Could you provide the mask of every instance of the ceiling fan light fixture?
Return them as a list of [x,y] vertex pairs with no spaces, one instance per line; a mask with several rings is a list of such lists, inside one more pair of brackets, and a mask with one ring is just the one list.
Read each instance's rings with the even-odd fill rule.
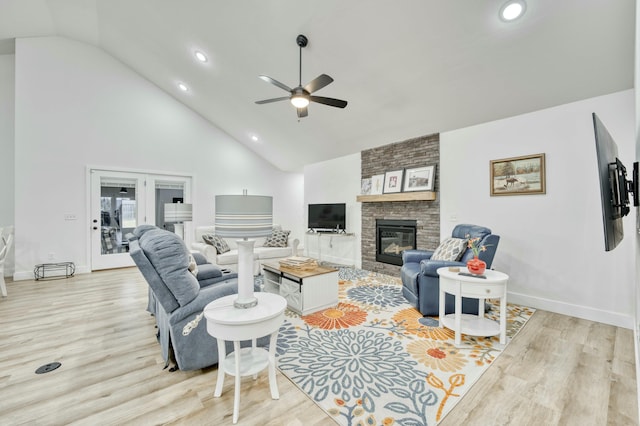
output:
[[306,96],[297,94],[293,96],[292,96],[290,102],[297,108],[304,108],[308,106],[309,104],[309,100]]

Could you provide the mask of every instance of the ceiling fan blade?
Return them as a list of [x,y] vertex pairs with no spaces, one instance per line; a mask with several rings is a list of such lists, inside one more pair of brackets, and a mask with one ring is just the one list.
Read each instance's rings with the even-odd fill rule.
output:
[[318,103],[340,108],[345,108],[347,105],[347,101],[342,100],[333,98],[322,97],[316,96],[308,96],[309,100]]
[[259,78],[280,88],[289,92],[293,91],[292,90],[291,88],[280,82],[265,75],[260,75]]
[[279,98],[275,98],[257,101],[254,102],[257,104],[263,104],[281,101],[290,99],[290,97],[281,97]]
[[297,114],[299,118],[302,118],[308,116],[308,112],[307,107],[303,107],[305,108],[297,108]]
[[322,74],[307,84],[304,88],[307,92],[312,93],[319,90],[323,88],[335,80],[326,74]]

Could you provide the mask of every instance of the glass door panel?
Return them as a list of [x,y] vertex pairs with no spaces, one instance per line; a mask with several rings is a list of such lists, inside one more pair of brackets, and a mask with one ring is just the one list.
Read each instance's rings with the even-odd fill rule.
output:
[[105,255],[128,252],[128,239],[126,235],[132,232],[137,225],[136,190],[136,184],[135,180],[128,182],[121,182],[117,183],[112,181],[107,178],[102,178],[101,185],[101,254]]
[[165,221],[165,204],[184,203],[184,182],[171,182],[159,180],[155,182],[155,222],[157,226],[172,232],[175,232],[175,223],[171,221]]

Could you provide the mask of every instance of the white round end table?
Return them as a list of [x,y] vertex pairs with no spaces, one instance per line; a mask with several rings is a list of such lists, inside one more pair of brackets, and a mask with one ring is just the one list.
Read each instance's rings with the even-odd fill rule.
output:
[[[275,351],[279,329],[284,319],[284,312],[287,305],[286,299],[276,294],[258,292],[254,294],[258,301],[256,306],[244,309],[234,307],[234,301],[238,298],[237,294],[223,297],[208,304],[204,310],[204,315],[207,321],[207,330],[209,334],[217,339],[217,343],[219,356],[217,380],[214,397],[221,397],[225,373],[235,376],[233,423],[237,423],[239,413],[240,391],[240,378],[244,376],[252,376],[257,379],[257,373],[268,367],[269,371],[269,382],[272,399],[279,399],[276,377]],[[256,339],[270,334],[269,351],[262,348],[256,347]],[[225,341],[233,341],[234,351],[227,355]],[[240,341],[252,340],[252,346],[240,349]]]
[[[483,278],[459,274],[464,273],[468,274],[467,268],[461,266],[458,271],[451,271],[448,267],[438,268],[439,280],[439,319],[440,327],[446,327],[455,331],[455,346],[461,346],[461,334],[477,336],[489,336],[500,335],[500,344],[506,344],[506,327],[507,283],[509,278],[507,274],[492,270],[486,270]],[[500,323],[484,318],[484,303],[486,298],[500,298]],[[462,297],[478,299],[479,306],[478,315],[462,314]],[[445,298],[446,292],[455,296],[455,310],[453,314],[445,315]]]

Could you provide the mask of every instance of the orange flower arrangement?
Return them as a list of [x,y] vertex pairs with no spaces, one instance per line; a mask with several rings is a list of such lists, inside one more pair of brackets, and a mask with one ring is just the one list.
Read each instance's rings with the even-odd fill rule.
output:
[[468,248],[472,250],[474,257],[478,257],[480,252],[483,252],[487,250],[485,245],[481,245],[479,244],[480,240],[480,237],[470,238],[470,235],[467,234],[466,237],[468,240],[467,244]]

